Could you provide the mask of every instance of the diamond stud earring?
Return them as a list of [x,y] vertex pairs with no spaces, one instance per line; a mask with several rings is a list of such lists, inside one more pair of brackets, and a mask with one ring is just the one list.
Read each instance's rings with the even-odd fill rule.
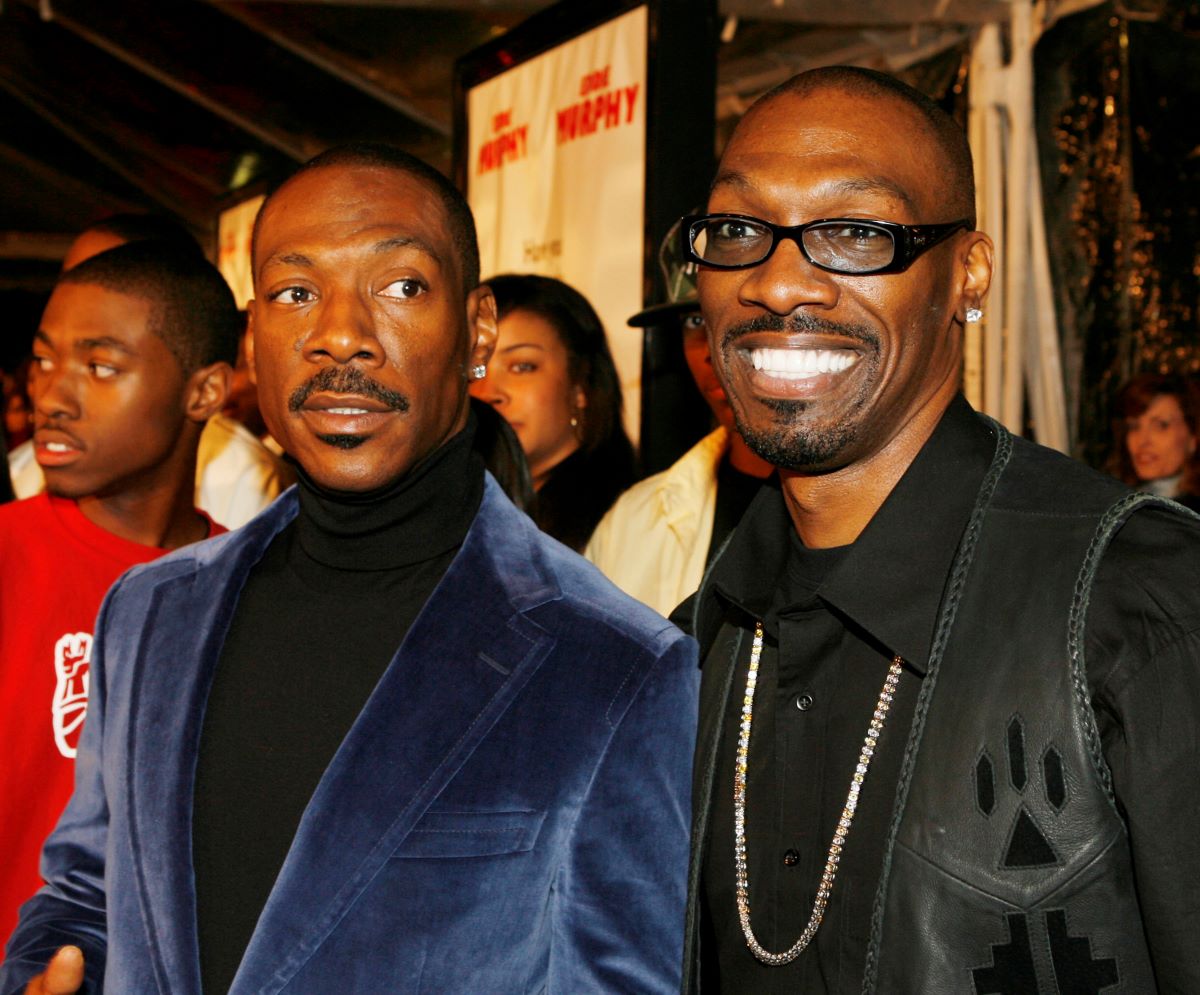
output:
[[486,366],[482,364],[471,366],[470,375],[471,379],[476,380],[482,380],[486,375]]
[[983,318],[983,312],[980,308],[974,307],[968,307],[965,313],[965,321],[968,323],[977,323]]

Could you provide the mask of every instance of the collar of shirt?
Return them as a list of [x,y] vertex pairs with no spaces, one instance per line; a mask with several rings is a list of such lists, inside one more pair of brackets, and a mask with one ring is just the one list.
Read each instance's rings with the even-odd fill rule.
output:
[[[959,395],[952,401],[929,440],[857,540],[848,547],[815,592],[820,601],[849,619],[923,675],[925,671],[945,582],[995,447],[995,432]],[[711,573],[707,592],[701,592],[694,629],[703,649],[709,646],[726,611],[732,608],[756,619],[767,619],[776,587],[787,564],[792,526],[777,477],[758,494]]]

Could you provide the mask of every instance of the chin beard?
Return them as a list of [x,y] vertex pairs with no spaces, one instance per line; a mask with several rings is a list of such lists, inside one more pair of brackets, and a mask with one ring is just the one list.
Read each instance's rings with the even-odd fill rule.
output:
[[837,458],[858,437],[854,424],[847,422],[832,424],[807,426],[803,424],[804,414],[808,407],[807,402],[775,399],[759,399],[758,403],[773,410],[778,417],[773,425],[758,429],[738,423],[738,430],[750,449],[758,456],[774,466],[786,470],[800,472],[828,466],[837,462]]
[[810,401],[757,397],[754,403],[775,413],[769,424],[758,426],[748,425],[742,417],[735,397],[730,396],[738,432],[754,453],[776,467],[794,472],[819,471],[840,464],[840,455],[859,437],[858,417],[868,404],[872,384],[878,380],[881,347],[879,334],[867,325],[833,322],[804,313],[789,316],[765,315],[742,323],[727,331],[720,342],[725,368],[732,367],[738,342],[745,334],[756,331],[830,333],[865,345],[857,363],[865,365],[865,377],[860,374],[858,392],[842,415],[835,420],[814,420],[821,415],[810,416]]
[[869,406],[870,386],[877,379],[878,353],[863,356],[859,361],[873,367],[861,381],[859,391],[837,420],[821,419],[819,415],[809,416],[811,404],[807,401],[772,398],[757,398],[756,404],[773,412],[774,416],[768,425],[747,425],[734,404],[735,421],[739,432],[751,450],[772,465],[785,470],[797,472],[818,472],[845,464],[844,455],[859,438],[862,412]]
[[367,436],[361,435],[339,434],[325,434],[316,436],[324,443],[333,447],[345,450],[349,450],[354,449],[363,444],[367,440]]

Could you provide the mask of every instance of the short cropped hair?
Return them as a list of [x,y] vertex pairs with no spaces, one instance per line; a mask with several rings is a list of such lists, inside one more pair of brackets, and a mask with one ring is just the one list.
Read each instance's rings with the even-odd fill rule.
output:
[[892,76],[870,69],[848,66],[832,66],[814,69],[796,75],[762,96],[751,109],[758,108],[783,95],[806,97],[816,93],[832,90],[855,96],[892,98],[906,104],[919,115],[926,125],[936,147],[945,161],[946,169],[943,186],[953,207],[954,220],[965,218],[973,228],[976,222],[974,173],[972,155],[965,132],[951,116],[926,95]]
[[60,276],[59,285],[91,285],[149,302],[149,327],[176,357],[186,377],[202,366],[220,362],[236,363],[242,322],[229,286],[216,268],[189,247],[161,241],[137,241],[118,246],[91,257]]
[[276,193],[295,177],[312,170],[337,166],[389,169],[415,177],[429,186],[444,208],[449,221],[451,239],[460,260],[464,295],[479,285],[480,261],[476,229],[472,212],[464,196],[445,176],[424,161],[398,148],[383,143],[361,142],[332,147],[306,162],[283,184],[269,195],[260,208],[253,227],[251,247],[252,259],[256,259],[259,230],[265,211]]
[[178,246],[189,248],[202,256],[203,250],[193,235],[180,223],[163,215],[143,213],[121,213],[102,218],[86,226],[80,234],[91,232],[100,232],[110,234],[124,243],[147,241],[169,242]]

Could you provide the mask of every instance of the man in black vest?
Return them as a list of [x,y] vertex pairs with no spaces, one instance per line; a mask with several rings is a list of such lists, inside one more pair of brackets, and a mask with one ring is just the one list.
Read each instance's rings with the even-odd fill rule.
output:
[[685,222],[715,365],[749,446],[780,469],[778,482],[763,488],[693,599],[677,615],[699,638],[703,665],[684,990],[750,993],[975,993],[1200,992],[1200,960],[1192,952],[1200,917],[1196,718],[1200,710],[1200,597],[1196,592],[1200,526],[1172,505],[1140,496],[975,414],[960,394],[963,326],[980,318],[992,271],[992,243],[975,229],[972,166],[965,135],[939,107],[889,76],[836,67],[802,74],[761,99],[740,123],[723,156],[705,214]]

